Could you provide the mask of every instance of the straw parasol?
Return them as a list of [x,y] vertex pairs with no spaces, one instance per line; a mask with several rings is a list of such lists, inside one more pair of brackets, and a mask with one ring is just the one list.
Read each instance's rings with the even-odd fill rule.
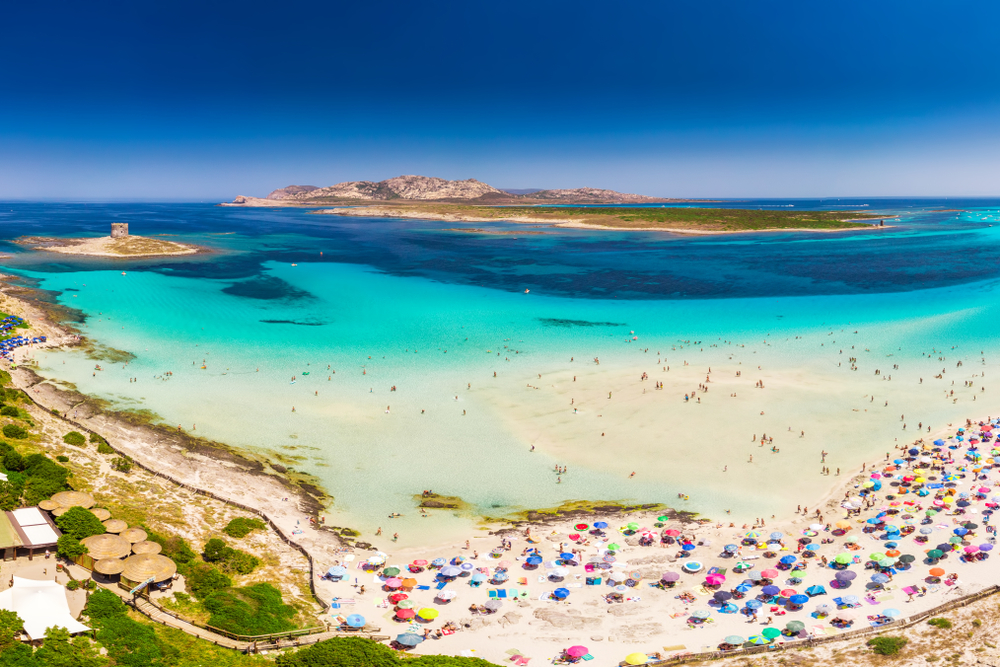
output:
[[122,560],[115,558],[107,558],[98,561],[93,565],[93,570],[101,574],[108,575],[122,574],[125,566]]
[[151,578],[156,582],[164,581],[173,577],[177,570],[176,564],[171,559],[158,554],[139,554],[131,556],[124,561],[123,577],[131,581],[141,582]]
[[159,554],[162,548],[160,544],[148,541],[141,541],[132,545],[132,550],[134,554]]
[[138,543],[146,540],[148,536],[146,532],[142,529],[133,527],[121,532],[121,537],[122,537],[132,543]]
[[67,507],[60,506],[52,510],[52,514],[57,517],[61,516],[67,512],[71,508]]
[[118,519],[112,519],[104,521],[105,529],[110,533],[120,533],[127,529],[128,526],[126,522]]
[[77,491],[63,491],[52,496],[51,500],[59,504],[60,506],[68,508],[78,506],[88,509],[94,506],[96,502],[91,494]]
[[88,555],[96,561],[98,560],[122,558],[129,555],[131,551],[131,544],[126,540],[120,536],[109,533],[88,537],[80,541],[88,548]]
[[38,507],[43,510],[47,511],[51,511],[57,509],[60,505],[60,504],[50,499],[46,499],[39,502]]
[[107,509],[99,508],[94,508],[90,510],[101,522],[111,519],[111,513]]

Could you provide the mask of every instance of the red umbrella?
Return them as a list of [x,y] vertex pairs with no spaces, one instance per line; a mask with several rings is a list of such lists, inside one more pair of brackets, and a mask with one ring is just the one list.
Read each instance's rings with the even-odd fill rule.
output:
[[409,599],[407,593],[394,593],[388,596],[389,601],[395,604],[403,600]]
[[423,567],[427,565],[429,561],[422,559],[418,559],[413,561],[413,565],[420,567]]
[[781,597],[789,597],[793,596],[797,594],[795,590],[793,589],[785,589],[780,592]]
[[680,535],[681,534],[679,530],[674,529],[670,529],[663,532],[664,535],[672,537],[676,537]]
[[580,645],[570,646],[566,651],[566,654],[574,658],[578,658],[588,654],[589,653],[588,648]]
[[416,612],[411,609],[398,609],[395,614],[397,618],[404,619],[408,619],[412,618],[416,616]]
[[777,570],[773,569],[769,569],[761,571],[761,576],[768,579],[772,579],[776,578],[779,574]]

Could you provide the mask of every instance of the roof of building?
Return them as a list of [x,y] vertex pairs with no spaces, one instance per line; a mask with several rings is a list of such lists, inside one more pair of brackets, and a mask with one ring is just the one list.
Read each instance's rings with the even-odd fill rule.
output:
[[[47,515],[36,507],[31,507],[4,512],[5,525],[0,521],[0,547],[13,547],[22,546],[32,548],[48,547],[55,546],[61,534],[59,530]],[[5,530],[9,525],[10,531]]]

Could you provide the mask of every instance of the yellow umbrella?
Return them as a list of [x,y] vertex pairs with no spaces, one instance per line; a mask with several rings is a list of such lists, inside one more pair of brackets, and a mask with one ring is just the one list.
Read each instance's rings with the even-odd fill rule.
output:
[[851,528],[851,525],[849,521],[843,520],[839,521],[835,524],[837,528],[844,529],[842,530],[847,530]]
[[637,653],[639,652],[630,654],[625,658],[625,662],[631,665],[639,665],[647,663],[649,660],[648,655],[644,653]]
[[439,611],[435,609],[431,608],[423,608],[417,613],[421,618],[427,620],[432,620],[439,615]]

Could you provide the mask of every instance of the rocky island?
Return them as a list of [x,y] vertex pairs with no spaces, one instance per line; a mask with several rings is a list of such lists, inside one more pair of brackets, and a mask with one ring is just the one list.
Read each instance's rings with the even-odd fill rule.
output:
[[129,235],[127,223],[112,223],[111,236],[101,237],[69,238],[29,236],[18,238],[15,243],[36,250],[55,252],[64,254],[124,258],[188,255],[205,251],[200,247],[161,239]]

